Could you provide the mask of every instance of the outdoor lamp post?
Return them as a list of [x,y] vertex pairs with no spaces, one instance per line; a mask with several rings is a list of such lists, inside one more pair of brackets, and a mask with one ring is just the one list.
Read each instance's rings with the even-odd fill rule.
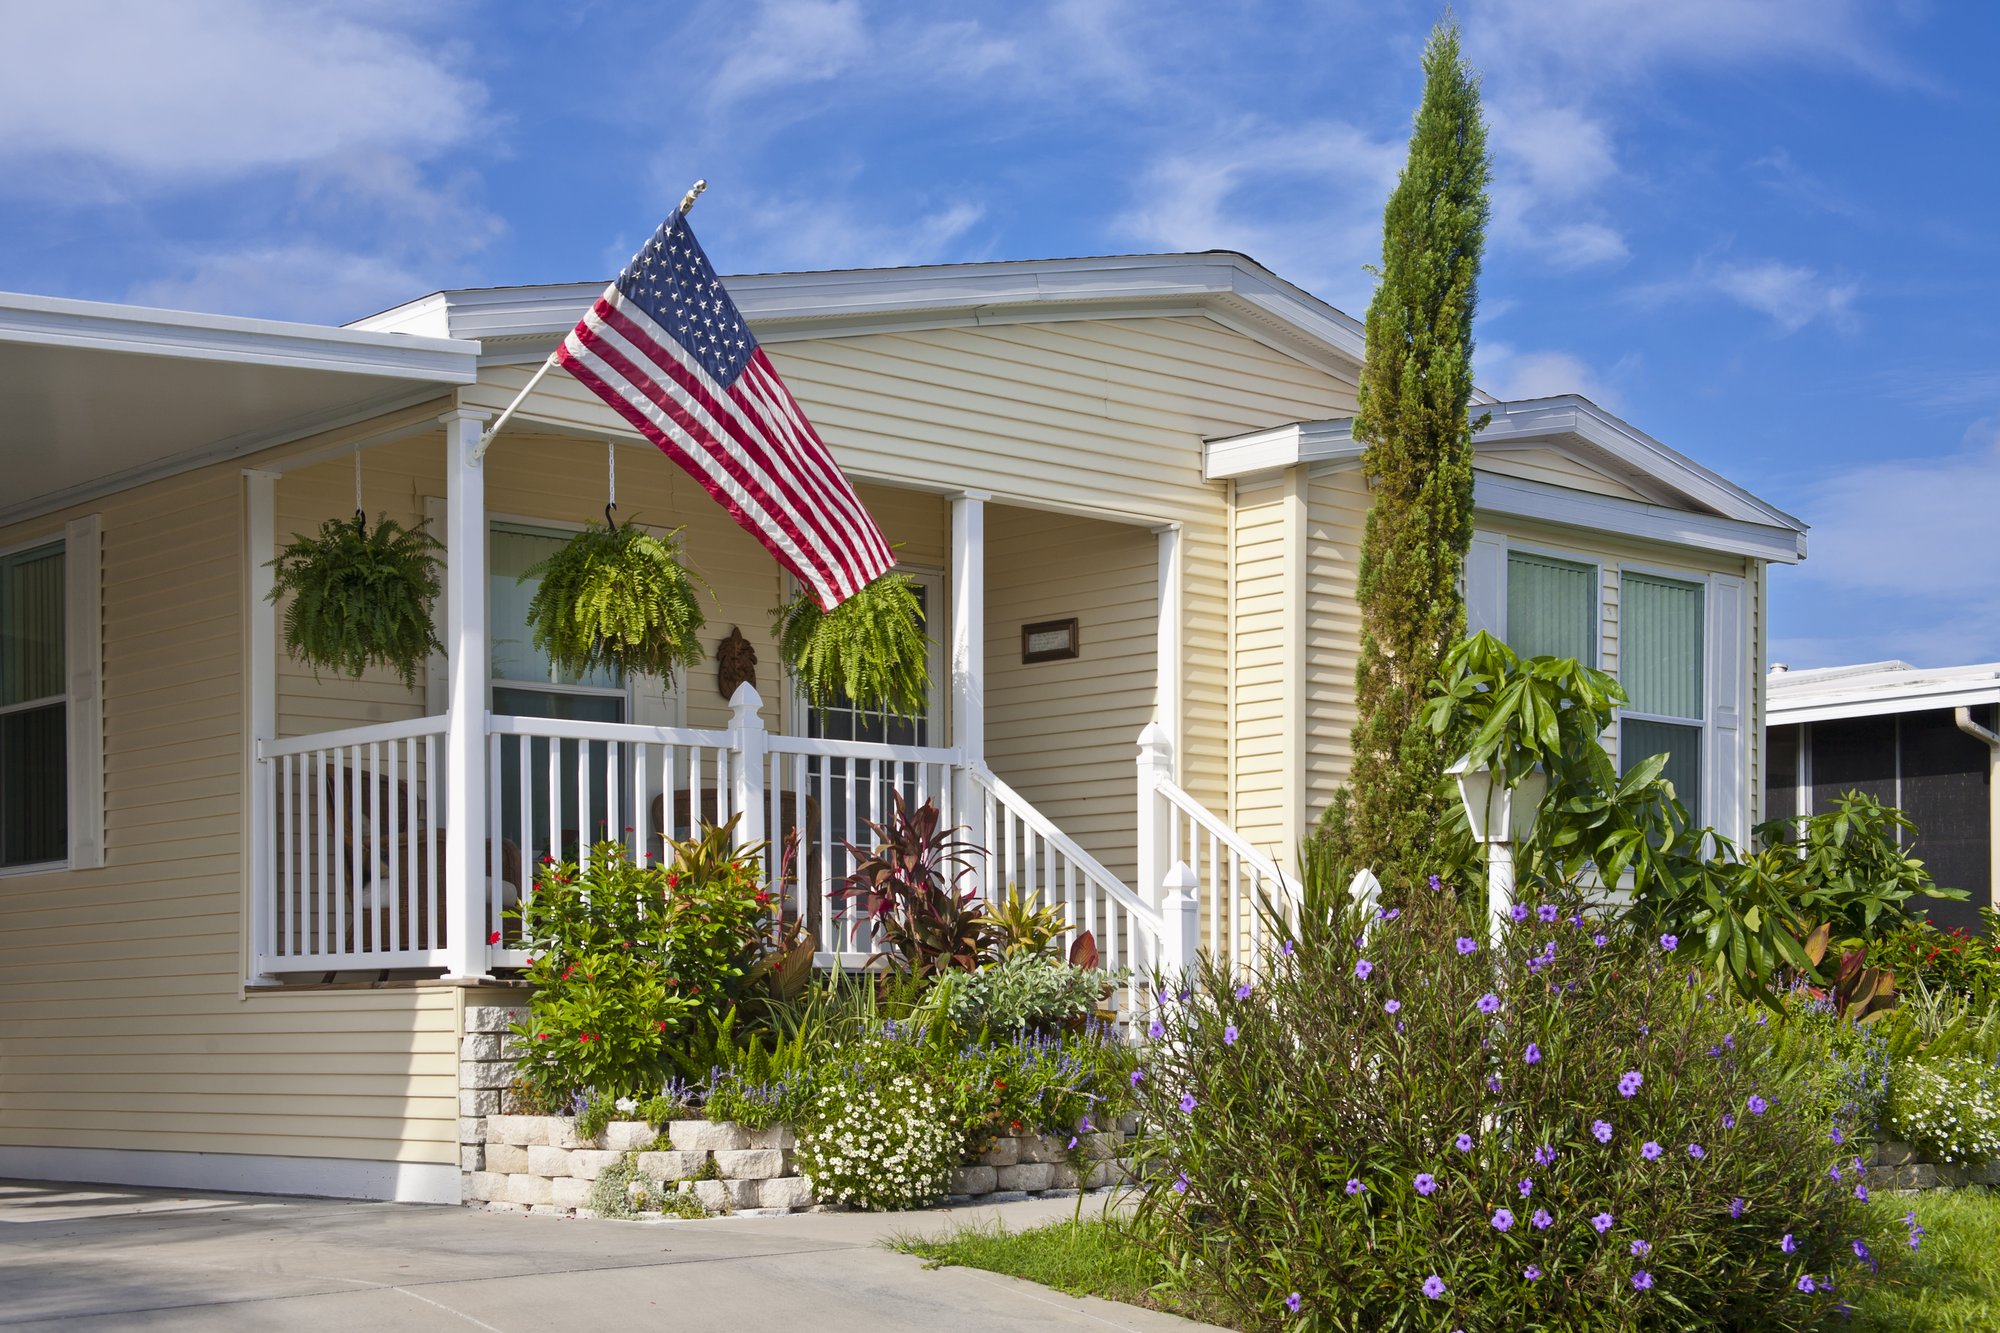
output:
[[1510,787],[1500,783],[1491,767],[1471,767],[1464,758],[1445,771],[1456,778],[1472,837],[1486,847],[1487,857],[1490,942],[1497,945],[1505,916],[1513,903],[1515,885],[1514,844],[1531,838],[1547,786],[1547,773],[1537,764]]

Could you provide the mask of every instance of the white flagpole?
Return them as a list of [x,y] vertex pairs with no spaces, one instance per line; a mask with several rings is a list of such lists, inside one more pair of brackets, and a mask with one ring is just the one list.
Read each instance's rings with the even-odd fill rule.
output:
[[[499,432],[510,419],[525,399],[556,364],[553,350],[529,380],[510,402],[481,438],[473,456],[475,462],[481,459]],[[695,202],[707,188],[708,182],[705,178],[697,180],[681,199],[676,212],[682,215],[687,214]]]

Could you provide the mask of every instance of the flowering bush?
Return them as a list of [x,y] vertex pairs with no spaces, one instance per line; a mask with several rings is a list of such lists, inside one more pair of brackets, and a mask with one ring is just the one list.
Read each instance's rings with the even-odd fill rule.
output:
[[1974,1057],[1956,1056],[1930,1061],[1907,1060],[1896,1063],[1886,1125],[1894,1136],[1921,1149],[1932,1160],[1948,1163],[1983,1163],[2000,1155],[2000,1081],[1992,1064]]
[[729,829],[721,828],[675,847],[672,869],[636,865],[617,843],[599,843],[584,863],[546,862],[534,891],[518,909],[533,991],[528,1022],[515,1025],[520,1079],[538,1089],[544,1102],[592,1090],[601,1098],[659,1093],[671,1067],[666,1046],[690,1022],[726,1002],[730,985],[746,973],[770,913],[753,859],[729,847]]
[[1594,922],[1569,900],[1519,905],[1497,949],[1448,892],[1418,889],[1401,907],[1364,922],[1351,917],[1267,957],[1249,982],[1205,965],[1161,1007],[1159,1034],[1133,1075],[1150,1135],[1143,1152],[1165,1187],[1146,1200],[1143,1230],[1171,1270],[1240,1328],[1385,1328],[1800,1329],[1815,1326],[1866,1270],[1882,1237],[1855,1148],[1751,1012],[1706,990],[1674,939]]
[[1943,930],[1927,922],[1913,922],[1901,926],[1868,944],[1867,964],[1892,972],[1904,986],[1917,979],[1934,989],[1949,990],[1967,998],[2000,995],[2000,915],[1988,907],[1980,912],[1988,934],[1983,938],[1958,927]]
[[834,1077],[823,1078],[798,1138],[797,1161],[819,1199],[874,1210],[902,1210],[926,1204],[945,1193],[960,1155],[961,1134],[951,1121],[947,1099],[932,1082],[914,1074],[898,1071],[891,1062],[862,1060]]

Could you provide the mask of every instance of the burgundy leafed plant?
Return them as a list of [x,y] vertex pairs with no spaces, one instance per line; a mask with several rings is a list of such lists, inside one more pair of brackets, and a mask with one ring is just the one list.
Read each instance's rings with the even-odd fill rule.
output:
[[878,844],[871,853],[848,843],[857,868],[844,882],[840,896],[861,902],[884,946],[877,956],[921,976],[944,970],[974,970],[991,957],[996,944],[994,927],[976,887],[965,883],[972,872],[971,857],[985,852],[957,836],[962,829],[942,827],[942,815],[932,800],[912,808],[900,793],[893,793],[894,808],[887,822],[868,822]]

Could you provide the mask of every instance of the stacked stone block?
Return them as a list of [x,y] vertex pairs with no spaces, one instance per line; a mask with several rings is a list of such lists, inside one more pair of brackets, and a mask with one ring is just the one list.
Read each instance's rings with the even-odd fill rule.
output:
[[1929,1162],[1923,1159],[1910,1144],[1882,1140],[1874,1146],[1868,1159],[1868,1180],[1874,1187],[1898,1190],[1923,1190],[1972,1186],[2000,1186],[2000,1161],[1978,1165]]

